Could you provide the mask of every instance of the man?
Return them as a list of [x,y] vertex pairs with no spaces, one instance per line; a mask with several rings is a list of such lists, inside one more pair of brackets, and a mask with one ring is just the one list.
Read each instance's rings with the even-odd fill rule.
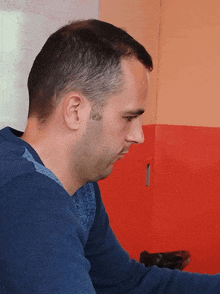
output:
[[110,175],[115,162],[124,157],[132,144],[142,143],[144,139],[142,128],[141,115],[144,111],[149,81],[149,73],[152,69],[152,59],[143,47],[124,31],[110,24],[95,20],[74,22],[60,29],[49,38],[35,60],[28,79],[28,86],[30,99],[28,124],[24,134],[10,128],[3,129],[0,133],[0,154],[1,180],[0,184],[2,231],[3,235],[1,265],[1,293],[60,293],[64,294],[123,293],[220,293],[220,276],[202,275],[154,267],[146,268],[135,260],[130,259],[128,253],[121,247],[110,226],[108,217],[101,199],[97,181]]

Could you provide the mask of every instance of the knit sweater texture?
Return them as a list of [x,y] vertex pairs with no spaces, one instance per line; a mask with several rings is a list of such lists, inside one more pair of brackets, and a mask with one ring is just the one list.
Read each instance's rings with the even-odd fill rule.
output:
[[122,247],[116,237],[110,225],[108,216],[105,209],[97,183],[88,183],[82,187],[73,195],[69,195],[59,180],[51,170],[47,169],[34,149],[27,143],[19,138],[23,133],[7,127],[0,131],[0,201],[1,235],[0,294],[20,293],[71,294],[142,294],[146,293],[153,294],[163,294],[220,293],[220,275],[212,275],[184,272],[178,270],[162,269],[155,266],[147,268],[135,260],[130,258],[129,254]]

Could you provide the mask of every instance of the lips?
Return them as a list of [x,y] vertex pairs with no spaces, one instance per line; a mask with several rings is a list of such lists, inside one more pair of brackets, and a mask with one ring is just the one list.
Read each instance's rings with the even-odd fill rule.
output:
[[125,152],[121,152],[120,154],[124,155],[128,153],[129,151]]
[[127,150],[126,152],[122,152],[117,155],[117,160],[116,161],[120,160],[120,159],[124,158],[124,157],[128,152]]
[[123,152],[119,154],[118,157],[123,158],[124,158],[125,154],[129,153],[127,152]]

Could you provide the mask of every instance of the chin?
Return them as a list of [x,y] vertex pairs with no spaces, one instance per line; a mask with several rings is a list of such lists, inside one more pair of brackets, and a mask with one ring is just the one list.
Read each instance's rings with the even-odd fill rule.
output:
[[96,181],[102,180],[106,178],[111,175],[111,174],[113,170],[113,166],[111,167],[109,167],[109,168],[104,171],[106,172],[101,173],[97,176]]

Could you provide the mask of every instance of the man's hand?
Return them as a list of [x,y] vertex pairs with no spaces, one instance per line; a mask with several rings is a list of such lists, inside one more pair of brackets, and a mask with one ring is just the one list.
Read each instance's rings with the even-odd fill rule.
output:
[[190,253],[187,251],[178,251],[159,253],[150,253],[146,251],[142,251],[140,255],[140,263],[144,263],[146,267],[149,267],[155,265],[159,267],[166,267],[172,269],[176,269],[183,270],[190,262]]

